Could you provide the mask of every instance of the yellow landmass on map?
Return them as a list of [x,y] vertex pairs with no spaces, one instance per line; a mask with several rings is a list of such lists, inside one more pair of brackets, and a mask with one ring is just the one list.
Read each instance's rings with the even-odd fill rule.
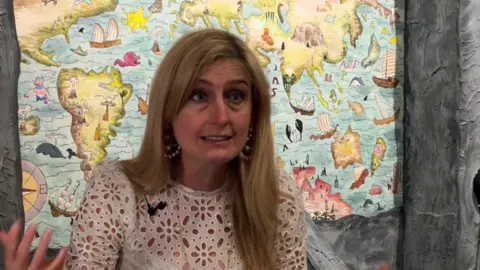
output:
[[[262,11],[262,16],[253,16],[247,19],[247,26],[249,30],[247,41],[256,52],[264,65],[269,64],[269,59],[256,49],[260,48],[265,51],[279,51],[284,43],[284,48],[282,53],[283,59],[281,67],[282,74],[294,75],[299,79],[303,72],[307,73],[315,84],[320,86],[314,75],[315,71],[323,75],[323,62],[338,63],[346,56],[348,45],[345,40],[345,35],[350,35],[350,45],[355,46],[357,40],[363,29],[356,11],[360,4],[360,0],[350,0],[340,4],[333,4],[329,12],[317,12],[318,2],[309,0],[299,0],[292,2],[284,0],[277,0],[275,5],[264,6],[260,0],[255,3]],[[278,5],[289,6],[288,15],[285,19],[290,26],[290,31],[285,33],[275,20],[266,20],[264,14],[269,13],[278,14]],[[266,42],[266,31],[273,42]]]
[[241,33],[244,31],[240,27],[239,23],[242,19],[241,16],[243,8],[243,4],[238,4],[243,1],[233,0],[212,0],[206,1],[198,0],[194,0],[190,2],[185,1],[181,3],[179,12],[177,18],[184,23],[193,27],[198,18],[201,18],[207,27],[212,27],[212,23],[209,16],[213,16],[218,20],[220,27],[226,30],[231,30],[231,22],[235,23],[237,31]]
[[59,73],[57,81],[58,96],[61,104],[72,116],[72,121],[71,130],[73,139],[76,145],[77,154],[79,158],[83,159],[81,169],[85,174],[85,179],[88,180],[90,171],[101,161],[106,157],[107,153],[105,149],[110,143],[110,136],[115,137],[116,133],[112,126],[120,126],[119,122],[125,115],[125,105],[131,97],[133,92],[133,88],[131,84],[125,84],[122,79],[122,76],[119,70],[112,67],[109,74],[106,67],[102,72],[98,73],[91,71],[87,73],[80,69],[62,69]]
[[345,134],[341,136],[338,132],[335,140],[331,145],[331,149],[332,157],[334,161],[334,165],[336,169],[340,167],[341,168],[345,168],[348,166],[356,164],[363,164],[364,162],[362,157],[361,146],[361,138],[359,133],[352,131],[351,127],[349,126]]
[[54,52],[50,53],[45,52],[40,49],[43,42],[47,39],[59,35],[63,35],[68,43],[70,39],[68,33],[71,26],[77,22],[78,18],[96,16],[108,11],[114,11],[118,3],[118,0],[95,0],[90,4],[83,2],[72,7],[72,1],[66,0],[59,0],[55,6],[52,1],[45,5],[39,0],[21,0],[19,1],[14,1],[15,5],[15,14],[17,33],[20,46],[21,52],[35,61],[47,66],[59,66],[62,64],[52,60],[55,54]]
[[[202,19],[207,27],[212,26],[208,16],[214,16],[219,22],[221,27],[226,30],[231,29],[231,22],[235,23],[236,28],[241,34],[245,33],[247,43],[256,53],[265,68],[271,61],[259,49],[265,52],[282,52],[281,72],[283,77],[287,76],[296,79],[288,80],[288,86],[284,85],[288,96],[290,97],[290,89],[305,71],[316,86],[320,86],[314,74],[323,75],[323,61],[334,64],[343,60],[347,54],[348,46],[356,47],[356,42],[363,30],[362,25],[356,11],[360,5],[379,5],[374,0],[343,0],[339,2],[330,1],[328,6],[321,7],[318,1],[304,0],[252,0],[256,8],[261,11],[261,15],[254,15],[245,19],[241,16],[244,4],[250,1],[224,0],[211,0],[207,1],[195,0],[191,2],[182,2],[176,19],[193,27],[198,18]],[[320,92],[317,97],[322,105],[329,110],[328,103]],[[281,27],[282,22],[290,26],[289,32],[285,32]],[[281,10],[289,6],[286,18]],[[350,38],[350,44],[344,39],[348,34]]]

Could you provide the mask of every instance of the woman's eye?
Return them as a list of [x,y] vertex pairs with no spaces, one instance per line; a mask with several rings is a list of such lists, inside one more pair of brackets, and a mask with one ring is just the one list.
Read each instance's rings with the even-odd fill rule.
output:
[[240,92],[235,92],[230,94],[229,99],[234,103],[240,103],[244,101],[244,94]]
[[191,98],[193,101],[200,102],[205,101],[207,97],[205,93],[201,92],[196,92],[192,94]]

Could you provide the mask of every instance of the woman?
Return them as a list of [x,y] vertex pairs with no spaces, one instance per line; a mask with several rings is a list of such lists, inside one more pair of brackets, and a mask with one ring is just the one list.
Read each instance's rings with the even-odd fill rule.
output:
[[166,54],[153,80],[144,140],[137,157],[119,162],[110,161],[97,165],[74,222],[69,252],[65,264],[67,269],[285,269],[306,269],[306,235],[301,192],[287,173],[276,168],[270,118],[270,86],[257,59],[240,39],[226,31],[206,29],[184,35]]

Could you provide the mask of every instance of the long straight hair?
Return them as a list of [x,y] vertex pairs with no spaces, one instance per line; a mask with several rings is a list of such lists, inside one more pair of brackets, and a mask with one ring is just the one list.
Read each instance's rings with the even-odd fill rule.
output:
[[176,117],[188,98],[187,93],[193,85],[203,67],[227,59],[234,59],[240,61],[251,76],[253,104],[252,115],[253,140],[249,141],[250,157],[249,161],[237,157],[231,163],[238,175],[233,188],[234,195],[231,199],[233,213],[234,229],[237,250],[244,264],[250,269],[274,269],[274,241],[277,229],[277,212],[279,197],[279,190],[270,117],[271,110],[270,85],[257,58],[240,38],[223,30],[209,28],[184,34],[167,52],[156,72],[152,82],[145,133],[138,155],[132,159],[121,161],[126,175],[146,192],[156,192],[165,187],[167,178],[172,176],[172,160],[164,157],[166,147],[164,141],[168,124]]

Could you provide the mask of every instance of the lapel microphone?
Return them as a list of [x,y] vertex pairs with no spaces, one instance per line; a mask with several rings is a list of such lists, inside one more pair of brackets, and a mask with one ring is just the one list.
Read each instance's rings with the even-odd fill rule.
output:
[[163,210],[167,206],[167,202],[163,201],[161,201],[155,206],[150,205],[145,195],[145,199],[147,204],[147,211],[149,215],[150,216],[154,216],[157,210]]

